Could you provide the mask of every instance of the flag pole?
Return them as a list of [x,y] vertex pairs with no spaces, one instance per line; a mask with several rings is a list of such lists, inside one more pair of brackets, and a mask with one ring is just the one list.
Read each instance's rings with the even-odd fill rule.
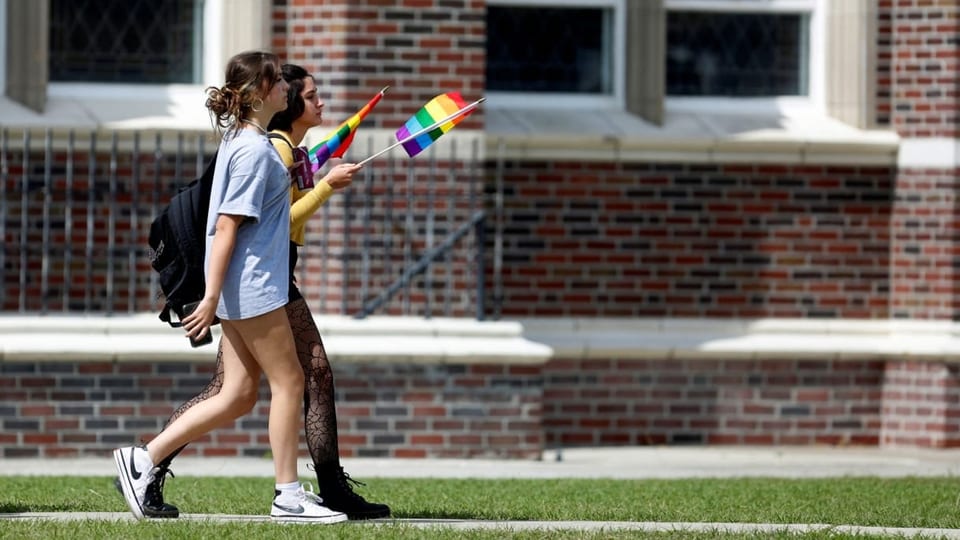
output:
[[481,103],[486,100],[484,96],[478,100],[434,123],[418,131],[365,159],[356,164],[362,165],[387,152],[426,133],[435,129],[452,120],[473,110]]
[[[309,155],[313,156],[320,148],[323,145],[335,135],[341,126],[347,122],[354,116],[360,112],[359,110],[358,112],[339,124],[320,141],[307,151]],[[380,90],[371,100],[376,98],[378,95],[382,98],[391,85],[387,85]]]

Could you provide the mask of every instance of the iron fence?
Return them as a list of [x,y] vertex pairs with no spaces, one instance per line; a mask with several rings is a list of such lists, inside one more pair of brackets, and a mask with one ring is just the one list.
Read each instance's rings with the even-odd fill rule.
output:
[[[190,132],[116,132],[40,131],[1,129],[0,138],[0,273],[0,311],[19,313],[136,313],[157,310],[159,291],[156,273],[151,270],[147,237],[150,224],[178,188],[200,175],[217,144],[209,135]],[[499,280],[499,231],[491,218],[502,203],[502,184],[495,179],[496,167],[486,165],[480,139],[463,142],[451,137],[443,152],[430,152],[413,159],[389,154],[367,165],[351,187],[335,195],[310,221],[295,276],[313,311],[362,317],[373,314],[488,318],[500,312],[491,302]],[[372,136],[357,139],[352,148],[373,152],[392,143]]]

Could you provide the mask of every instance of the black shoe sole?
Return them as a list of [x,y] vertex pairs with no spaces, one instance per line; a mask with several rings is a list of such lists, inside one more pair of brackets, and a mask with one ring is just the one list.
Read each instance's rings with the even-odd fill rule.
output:
[[360,521],[377,519],[390,518],[391,514],[390,510],[384,511],[358,512],[346,512],[349,521]]
[[143,508],[143,513],[146,518],[157,519],[174,519],[179,517],[179,509],[173,506],[165,503],[163,509],[155,509],[145,506]]

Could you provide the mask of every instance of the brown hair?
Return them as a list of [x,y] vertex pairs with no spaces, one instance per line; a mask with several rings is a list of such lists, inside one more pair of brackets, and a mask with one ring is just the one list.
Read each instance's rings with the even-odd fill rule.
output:
[[279,130],[291,133],[293,124],[305,111],[305,103],[300,94],[305,86],[305,78],[312,77],[309,72],[299,65],[285,64],[282,67],[282,76],[288,84],[287,108],[274,115],[267,128],[268,131]]
[[263,51],[247,51],[235,55],[228,61],[225,73],[225,83],[223,87],[208,87],[206,91],[207,95],[206,106],[212,115],[217,131],[239,130],[239,123],[248,116],[256,101],[267,95],[277,80],[281,72],[281,64],[278,56],[272,53]]

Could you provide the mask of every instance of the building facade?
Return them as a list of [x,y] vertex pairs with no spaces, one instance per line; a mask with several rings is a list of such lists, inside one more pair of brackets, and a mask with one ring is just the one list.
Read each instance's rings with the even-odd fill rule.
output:
[[[83,9],[83,2],[0,0],[3,39],[4,217],[4,310],[23,317],[46,311],[150,312],[149,262],[138,252],[117,252],[107,238],[84,257],[118,261],[77,271],[93,288],[71,293],[55,271],[45,283],[27,268],[71,267],[64,255],[88,229],[77,225],[71,236],[30,210],[73,207],[53,190],[63,173],[43,160],[65,164],[74,135],[91,185],[104,174],[91,220],[115,234],[115,246],[141,245],[149,211],[124,212],[124,200],[148,200],[155,184],[166,194],[182,173],[168,158],[179,143],[191,164],[212,147],[201,95],[233,52],[266,47],[312,71],[326,94],[328,117],[345,118],[385,85],[391,90],[361,130],[357,159],[382,147],[409,115],[438,93],[457,90],[469,99],[488,97],[482,108],[431,148],[430,160],[373,162],[374,178],[352,199],[337,201],[310,229],[324,256],[305,260],[302,283],[318,316],[352,316],[408,266],[400,245],[421,256],[483,208],[487,216],[453,255],[445,290],[425,277],[381,307],[384,316],[431,315],[430,306],[449,305],[440,315],[520,324],[525,341],[546,346],[548,354],[444,357],[427,367],[372,350],[337,366],[344,452],[360,455],[499,455],[527,458],[550,446],[666,444],[850,444],[949,447],[960,445],[960,417],[954,320],[958,313],[956,190],[958,166],[958,3],[872,0],[362,0],[186,0],[174,2],[160,29],[180,28],[188,54],[161,50],[167,82],[150,82],[151,73],[129,74],[120,60],[83,61],[106,44],[73,38],[63,13]],[[97,356],[55,364],[10,349],[0,364],[10,375],[0,413],[8,423],[1,442],[9,453],[95,452],[138,432],[122,415],[161,415],[203,381],[204,365],[178,359],[165,368]],[[206,441],[201,451],[255,453],[265,447],[256,419],[232,439]],[[130,18],[114,17],[98,32],[116,36],[160,15],[130,7]],[[65,422],[82,444],[49,434],[49,422]],[[372,225],[360,228],[351,209],[362,202]],[[326,238],[331,229],[358,233]],[[135,387],[117,395],[111,385]],[[81,398],[99,404],[76,409]]]

